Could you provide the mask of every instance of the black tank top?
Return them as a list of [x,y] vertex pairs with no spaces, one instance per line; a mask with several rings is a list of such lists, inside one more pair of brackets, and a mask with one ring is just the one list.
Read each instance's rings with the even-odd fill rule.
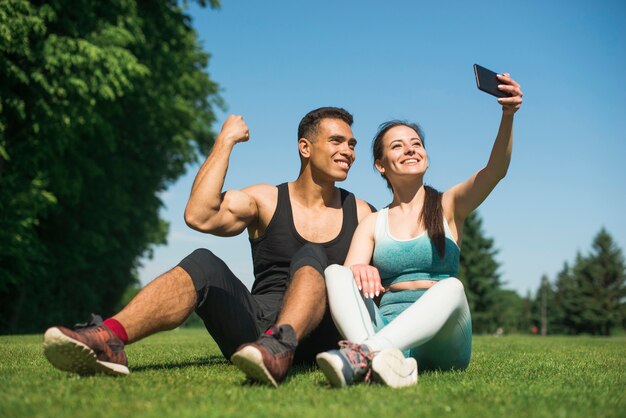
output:
[[[266,230],[262,236],[255,239],[250,239],[255,279],[252,289],[252,294],[285,293],[289,274],[289,268],[292,257],[307,241],[299,235],[295,228],[287,182],[277,186],[278,190],[277,206],[274,214]],[[343,217],[342,227],[337,237],[321,245],[325,248],[328,258],[329,264],[343,264],[347,254],[353,234],[358,223],[356,203],[354,195],[340,188]]]

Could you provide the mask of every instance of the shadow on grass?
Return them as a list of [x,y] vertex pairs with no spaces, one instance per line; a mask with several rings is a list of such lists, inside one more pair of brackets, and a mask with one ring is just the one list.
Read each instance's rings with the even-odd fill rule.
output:
[[[312,372],[317,369],[315,362],[302,362],[291,366],[287,375],[284,381],[279,384],[284,385],[289,383],[292,379],[299,375]],[[245,377],[247,378],[242,382],[241,381],[241,386],[256,386],[267,387],[267,384],[256,381],[249,377]]]
[[200,358],[196,360],[176,363],[151,364],[131,367],[131,372],[136,373],[148,371],[163,370],[177,370],[192,367],[230,364],[230,362],[221,355],[211,355],[211,356]]

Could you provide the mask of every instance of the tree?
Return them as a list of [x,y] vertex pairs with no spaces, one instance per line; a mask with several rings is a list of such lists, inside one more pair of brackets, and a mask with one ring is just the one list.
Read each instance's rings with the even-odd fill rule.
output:
[[622,320],[623,300],[626,296],[626,272],[623,255],[620,248],[616,245],[608,232],[603,227],[594,239],[591,253],[577,264],[577,275],[580,291],[583,297],[583,311],[580,323],[580,330],[596,335],[609,335],[614,326],[621,325]]
[[555,324],[555,317],[554,306],[555,294],[551,284],[547,276],[543,275],[541,279],[540,285],[532,302],[533,322],[543,337],[549,333],[554,334],[558,328]]
[[571,268],[566,264],[561,272],[557,275],[555,297],[555,324],[561,332],[572,334],[587,333],[594,335],[609,335],[614,327],[623,326],[624,320],[624,299],[626,295],[626,270],[621,249],[616,245],[608,232],[603,228],[596,236],[592,244],[592,250],[587,257],[577,254],[575,262]]
[[[556,333],[574,334],[579,325],[581,315],[582,305],[581,296],[577,280],[574,274],[574,269],[570,267],[568,263],[565,263],[562,269],[557,275],[555,286],[554,304],[553,308],[555,324],[553,328]],[[579,253],[576,258],[576,265],[581,258]]]
[[475,332],[493,332],[498,325],[494,309],[500,285],[500,277],[498,272],[499,264],[494,258],[497,253],[493,246],[493,240],[484,236],[482,229],[482,221],[477,212],[473,212],[465,221],[461,255],[459,277],[464,282],[472,315],[472,324]]
[[167,226],[158,213],[162,203],[157,195],[184,172],[187,165],[197,159],[198,151],[206,155],[213,141],[214,106],[222,106],[217,86],[206,73],[209,55],[202,51],[190,21],[175,1],[116,0],[107,2],[54,0],[50,1],[7,0],[0,3],[0,313],[0,332],[37,331],[52,323],[73,323],[93,310],[110,315],[128,286],[135,284],[138,259],[156,244],[165,242]]
[[523,331],[527,332],[530,327],[530,320],[526,313],[527,305],[527,301],[518,295],[514,290],[504,289],[497,289],[496,296],[492,310],[494,321],[497,328],[502,328],[503,331],[507,333]]

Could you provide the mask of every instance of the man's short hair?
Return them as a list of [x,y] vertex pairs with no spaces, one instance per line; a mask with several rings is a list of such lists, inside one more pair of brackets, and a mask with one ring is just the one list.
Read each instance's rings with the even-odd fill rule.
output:
[[298,140],[301,138],[306,138],[310,140],[317,135],[319,124],[322,119],[338,119],[343,121],[352,127],[353,120],[353,116],[343,108],[331,107],[322,107],[311,111],[304,116],[301,121],[298,128]]

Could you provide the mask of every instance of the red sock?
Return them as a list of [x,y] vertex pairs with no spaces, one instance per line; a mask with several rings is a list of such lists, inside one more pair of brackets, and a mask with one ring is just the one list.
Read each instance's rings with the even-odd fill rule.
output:
[[107,326],[124,344],[128,344],[128,337],[125,329],[120,322],[113,318],[109,318],[103,321],[103,325]]

